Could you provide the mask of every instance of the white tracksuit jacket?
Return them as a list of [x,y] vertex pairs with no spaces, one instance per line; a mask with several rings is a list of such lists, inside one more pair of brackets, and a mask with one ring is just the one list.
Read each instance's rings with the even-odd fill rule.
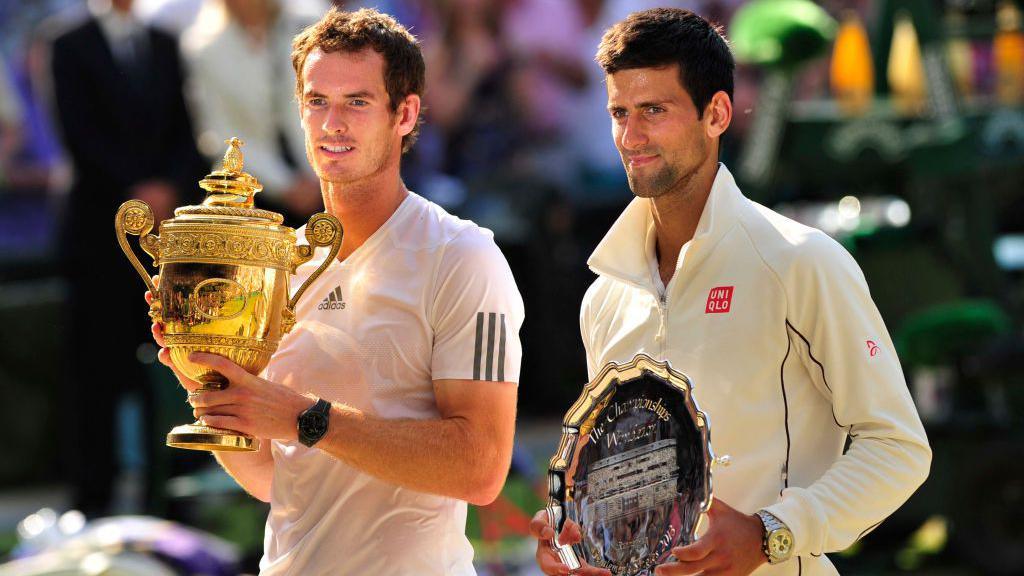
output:
[[[653,222],[648,199],[635,199],[611,228],[587,263],[599,276],[585,296],[581,312],[581,327],[591,379],[608,362],[627,362],[640,352],[667,361],[694,380],[694,397],[711,422],[711,443],[717,456],[729,455],[733,463],[713,469],[714,496],[746,514],[765,508],[787,524],[796,539],[793,559],[775,566],[765,565],[755,574],[836,574],[835,569],[823,553],[843,550],[897,509],[927,477],[931,456],[925,433],[909,394],[895,350],[857,263],[840,245],[819,230],[803,226],[743,197],[727,168],[721,165],[693,240],[686,246],[662,298],[655,282]],[[848,452],[842,453],[848,435],[852,439]]]

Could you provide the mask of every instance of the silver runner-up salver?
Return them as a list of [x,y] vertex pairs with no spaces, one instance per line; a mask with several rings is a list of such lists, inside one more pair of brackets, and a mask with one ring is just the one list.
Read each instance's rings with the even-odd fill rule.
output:
[[715,461],[710,442],[709,422],[692,397],[692,382],[683,374],[641,353],[627,364],[609,363],[586,387],[564,418],[560,445],[549,466],[549,498],[547,508],[550,523],[560,534],[567,518],[579,524],[583,541],[573,545],[559,545],[556,539],[551,542],[563,562],[573,570],[585,563],[610,570],[616,576],[652,575],[655,566],[670,561],[672,548],[692,543],[712,501],[711,467]]

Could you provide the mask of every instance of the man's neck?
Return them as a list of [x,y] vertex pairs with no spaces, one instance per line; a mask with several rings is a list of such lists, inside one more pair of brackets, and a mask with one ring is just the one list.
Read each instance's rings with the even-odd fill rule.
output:
[[327,212],[338,218],[342,225],[344,236],[338,259],[343,261],[368,240],[394,213],[408,195],[408,191],[396,172],[391,178],[376,179],[372,182],[345,185],[321,181],[321,187]]
[[656,234],[656,253],[659,271],[663,283],[666,287],[674,274],[682,247],[693,238],[709,196],[718,170],[718,162],[710,162],[702,166],[686,184],[679,189],[652,199],[651,208]]

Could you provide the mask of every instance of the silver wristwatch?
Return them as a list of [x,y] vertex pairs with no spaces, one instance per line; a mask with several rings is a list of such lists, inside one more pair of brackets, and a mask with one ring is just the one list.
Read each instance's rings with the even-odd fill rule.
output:
[[777,564],[788,560],[792,555],[794,547],[794,541],[792,532],[782,521],[766,510],[760,510],[755,513],[760,519],[764,528],[764,533],[762,543],[762,550],[768,560],[769,564]]

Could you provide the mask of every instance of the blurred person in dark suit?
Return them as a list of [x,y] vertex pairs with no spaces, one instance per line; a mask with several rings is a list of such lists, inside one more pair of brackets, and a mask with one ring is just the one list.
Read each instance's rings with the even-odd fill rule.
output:
[[[117,468],[116,409],[122,393],[132,390],[149,397],[141,362],[135,361],[141,343],[148,341],[144,307],[136,304],[139,280],[116,245],[111,219],[120,203],[131,198],[142,199],[153,208],[157,222],[172,216],[173,207],[197,200],[197,181],[205,171],[198,153],[182,93],[182,70],[176,42],[171,36],[138,23],[131,11],[132,0],[90,0],[88,17],[56,36],[52,46],[53,89],[57,118],[74,172],[65,214],[61,255],[69,280],[71,331],[67,393],[69,433],[67,437],[76,506],[89,516],[109,512]],[[79,375],[100,366],[104,377],[86,379]],[[143,401],[144,411],[151,412],[151,402]]]

